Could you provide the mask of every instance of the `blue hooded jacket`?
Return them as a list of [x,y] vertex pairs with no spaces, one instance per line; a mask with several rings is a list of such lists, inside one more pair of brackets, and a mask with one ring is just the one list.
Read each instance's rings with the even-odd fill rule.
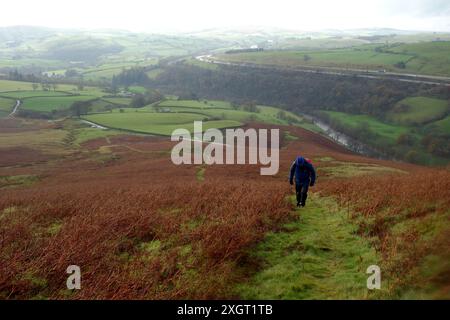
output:
[[312,164],[308,162],[304,157],[299,156],[293,163],[290,169],[290,174],[289,179],[292,183],[295,175],[296,184],[309,184],[314,185],[316,178],[316,173],[314,168]]

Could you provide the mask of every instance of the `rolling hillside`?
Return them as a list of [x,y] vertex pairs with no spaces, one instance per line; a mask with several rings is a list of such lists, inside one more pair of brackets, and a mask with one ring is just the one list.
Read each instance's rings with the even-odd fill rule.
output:
[[[121,135],[114,131],[89,128],[71,120],[53,124],[38,120],[1,119],[0,151],[9,155],[0,159],[0,231],[2,235],[0,296],[18,299],[35,298],[95,299],[216,298],[403,298],[445,298],[450,294],[444,280],[448,262],[448,209],[449,171],[365,158],[351,153],[322,136],[298,127],[253,123],[256,128],[280,128],[283,132],[280,172],[274,177],[259,176],[259,166],[245,165],[231,166],[173,165],[170,160],[171,141],[162,137]],[[292,193],[285,178],[292,159],[300,153],[312,159],[318,170],[318,184],[312,190],[311,200],[303,211],[295,211],[291,201]],[[67,264],[75,262],[84,266],[83,291],[73,292],[61,288]],[[382,291],[366,291],[366,268],[373,263],[380,265],[383,273]],[[422,188],[415,188],[417,173],[421,176]]]
[[450,77],[450,41],[441,41],[439,42],[422,42],[411,44],[398,43],[386,45],[382,44],[356,46],[349,48],[294,51],[288,51],[268,50],[260,52],[237,53],[216,55],[216,58],[220,60],[234,62],[252,63],[266,65],[294,67],[332,67],[343,69],[354,69],[387,71],[442,76]]

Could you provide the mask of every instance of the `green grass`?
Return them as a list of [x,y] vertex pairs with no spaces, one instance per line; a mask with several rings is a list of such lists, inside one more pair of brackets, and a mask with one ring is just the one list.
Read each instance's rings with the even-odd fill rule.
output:
[[[422,145],[421,142],[428,132],[432,132],[433,136],[438,130],[445,134],[450,134],[450,120],[446,118],[440,121],[437,121],[422,127],[402,125],[391,123],[386,123],[368,115],[358,115],[332,111],[321,111],[326,115],[328,115],[332,125],[331,126],[338,130],[348,134],[368,145],[383,150],[388,150],[386,154],[406,160],[405,156],[411,151],[417,152],[417,157],[413,161],[420,164],[441,166],[448,164],[448,159],[444,157],[433,154]],[[406,134],[410,139],[410,143],[406,144],[401,143],[399,138],[402,134]]]
[[9,114],[12,110],[16,103],[16,101],[12,99],[4,98],[0,97],[0,111],[2,111],[5,113]]
[[166,100],[159,103],[159,106],[164,107],[175,107],[196,108],[200,109],[211,108],[222,108],[227,109],[231,108],[231,104],[230,103],[225,101],[205,100]]
[[157,59],[149,59],[151,60],[131,61],[126,61],[113,63],[113,62],[102,64],[97,66],[79,70],[83,75],[83,79],[94,80],[105,79],[110,80],[113,76],[121,73],[124,69],[128,69],[134,67],[145,66],[149,66],[153,65],[157,63]]
[[195,66],[210,70],[216,70],[219,68],[218,65],[206,62],[203,62],[198,60],[194,58],[186,59],[184,63]]
[[96,70],[88,70],[82,73],[83,74],[83,78],[89,80],[108,79],[108,80],[113,78],[112,77],[121,73],[123,69],[121,67],[118,67],[114,68],[110,68],[102,69],[100,68]]
[[[257,106],[259,112],[251,112],[243,111],[242,108],[237,109],[233,109],[230,103],[225,101],[207,100],[167,100],[160,103],[159,106],[166,108],[171,112],[181,112],[200,113],[208,117],[224,120],[232,120],[242,122],[258,122],[281,125],[289,125],[294,124],[311,131],[316,132],[323,132],[315,125],[305,120],[300,116],[288,111],[284,111],[286,117],[295,121],[293,122],[287,119],[279,119],[278,114],[282,109],[270,106]],[[155,110],[154,108],[149,108],[145,107],[146,111]]]
[[251,278],[248,282],[239,284],[236,288],[236,292],[242,299],[367,299],[380,297],[385,291],[382,284],[382,290],[368,290],[366,286],[368,276],[366,272],[368,266],[379,264],[380,260],[375,251],[370,245],[369,241],[357,235],[357,226],[351,222],[346,213],[338,207],[335,201],[330,198],[324,198],[311,193],[306,207],[296,210],[296,220],[284,226],[284,231],[271,233],[257,246],[252,254],[253,259],[260,262],[261,267]]
[[[272,112],[272,107],[265,107],[260,107],[260,112],[249,112],[241,110],[223,109],[217,109],[210,107],[202,109],[197,108],[177,107],[166,107],[172,112],[182,112],[197,113],[205,115],[207,117],[212,117],[216,119],[229,120],[233,120],[243,122],[255,121],[260,122],[274,124],[279,124],[281,125],[288,124],[287,122],[277,118],[276,115],[279,110],[280,109],[273,108],[277,110],[275,113]],[[300,122],[303,120],[301,118],[293,114],[291,116]]]
[[429,125],[426,127],[431,126],[436,127],[439,132],[443,134],[450,134],[450,116],[447,116],[447,117],[441,120],[434,122],[430,125]]
[[50,112],[53,110],[60,110],[69,108],[72,103],[76,101],[86,101],[91,100],[96,98],[92,96],[68,96],[66,97],[43,97],[29,98],[25,100],[21,108],[41,112]]
[[284,131],[284,140],[289,141],[295,141],[299,139],[300,138],[296,136],[291,134],[289,131]]
[[[279,108],[268,106],[258,106],[259,112],[248,112],[241,109],[232,109],[230,102],[209,100],[167,100],[160,103],[159,106],[167,108],[170,112],[187,112],[200,113],[210,117],[223,118],[223,119],[241,121],[256,121],[274,124],[279,124],[284,125],[289,123],[287,121],[280,119],[277,116],[280,111]],[[302,117],[298,116],[293,113],[288,111],[284,111],[286,115],[294,119],[300,123],[303,121]]]
[[84,87],[82,91],[72,90],[79,94],[87,96],[102,97],[108,93],[103,92],[101,88],[97,87]]
[[408,125],[415,124],[423,124],[442,119],[447,113],[449,109],[449,102],[445,100],[425,97],[409,97],[399,101],[392,111],[387,114],[389,120],[395,123]]
[[[14,81],[6,80],[0,80],[0,92],[21,91],[33,91],[33,87],[31,82]],[[76,86],[72,85],[58,84],[58,86],[57,90],[64,91],[71,91],[76,90]]]
[[14,91],[19,90],[33,90],[32,83],[28,82],[11,81],[7,80],[6,80],[0,80],[0,92]]
[[372,164],[357,163],[347,162],[343,162],[330,160],[328,161],[334,165],[332,166],[327,166],[319,169],[318,173],[320,176],[323,172],[327,176],[332,178],[341,177],[353,177],[363,175],[373,175],[393,173],[399,173],[403,174],[407,172],[398,169]]
[[204,166],[197,168],[196,177],[197,181],[204,181],[205,177],[204,177],[206,169]]
[[373,117],[366,115],[358,115],[345,113],[341,112],[331,111],[322,111],[333,119],[346,126],[355,128],[364,126],[367,130],[375,133],[386,139],[391,143],[395,143],[399,135],[410,132],[408,127],[397,125],[393,125],[382,122]]
[[[170,134],[174,127],[174,125],[187,124],[185,127],[191,130],[193,121],[204,121],[205,129],[212,128],[217,124],[217,128],[234,127],[239,126],[246,122],[258,122],[282,125],[288,125],[289,121],[285,119],[279,119],[278,116],[280,109],[268,106],[258,106],[259,112],[249,112],[238,109],[232,109],[230,103],[225,101],[187,100],[167,100],[158,104],[159,108],[164,108],[166,112],[154,112],[159,109],[152,105],[141,108],[127,108],[115,109],[111,112],[103,114],[92,114],[87,116],[86,119],[111,128],[117,128],[139,132],[161,134],[165,135]],[[304,127],[308,129],[317,131],[315,126],[306,122],[300,117],[290,112],[285,111],[285,115],[294,120],[297,125]],[[168,120],[164,124],[160,121],[164,119]]]
[[22,186],[27,186],[32,184],[38,181],[39,179],[37,176],[33,175],[17,175],[13,176],[0,176],[0,189],[7,188],[12,188]]
[[281,109],[275,107],[269,106],[258,106],[259,111],[259,117],[263,117],[260,121],[273,124],[288,125],[292,125],[293,124],[314,132],[322,133],[322,130],[312,123],[311,123],[299,116],[291,112],[283,110],[286,116],[297,121],[293,123],[285,119],[281,119],[277,116]]
[[[126,130],[143,133],[163,135],[171,135],[174,129],[183,128],[193,132],[193,122],[199,120],[203,120],[204,116],[195,114],[159,113],[131,112],[121,113],[115,112],[113,113],[95,114],[84,116],[85,119],[110,128]],[[203,123],[203,130],[206,130],[210,128],[217,128],[236,127],[242,125],[240,122],[229,120],[219,120],[217,121],[208,121]]]
[[129,91],[136,94],[143,94],[148,90],[144,87],[140,86],[131,86],[128,88],[128,92]]
[[450,76],[450,41],[442,41],[438,42],[423,42],[397,45],[385,50],[387,51],[402,54],[406,54],[414,57],[407,62],[405,71],[426,74]]
[[37,90],[35,91],[17,91],[1,93],[0,95],[4,97],[10,97],[16,99],[21,99],[33,97],[54,97],[65,96],[70,95],[70,93],[58,91],[47,91]]
[[136,108],[124,106],[123,106],[112,110],[113,113],[120,113],[118,112],[125,113],[129,113],[144,112],[142,113],[154,112],[153,108],[151,106],[147,106],[140,108]]
[[[32,96],[36,96],[32,94],[33,90],[32,82],[27,82],[4,80],[0,80],[0,96],[7,95],[13,96],[21,93],[14,93],[14,91],[28,91],[27,95]],[[106,93],[102,91],[102,89],[98,87],[86,86],[80,92],[75,85],[62,84],[58,84],[56,93],[52,91],[46,91],[48,95],[54,95],[58,93],[58,91],[68,93],[78,94],[99,97],[106,95]],[[42,89],[35,92],[42,92]]]
[[[219,59],[225,59],[229,61],[246,62],[261,64],[267,64],[281,66],[324,66],[329,67],[368,68],[373,69],[389,67],[390,69],[394,69],[394,64],[400,61],[406,61],[412,58],[412,56],[402,54],[382,53],[378,53],[370,49],[365,50],[347,49],[338,49],[336,50],[304,51],[269,51],[248,53],[230,54],[219,55]],[[309,60],[305,60],[305,55],[309,56]]]
[[[269,51],[231,54],[224,54],[217,56],[223,60],[238,62],[245,62],[283,66],[308,66],[312,67],[317,66],[364,69],[368,68],[372,70],[383,69],[390,71],[433,75],[450,76],[450,41],[443,41],[439,42],[424,42],[405,44],[395,44],[387,46],[380,44],[355,46],[351,48],[294,51],[290,50],[282,51]],[[403,70],[395,65],[400,62],[405,62],[405,67]],[[375,51],[378,46],[381,50]],[[310,58],[305,60],[305,55]]]
[[90,128],[85,127],[87,128],[81,128],[76,130],[75,138],[74,143],[78,145],[88,141],[101,138],[105,138],[116,135],[123,134],[122,132],[114,130],[102,130],[95,128]]

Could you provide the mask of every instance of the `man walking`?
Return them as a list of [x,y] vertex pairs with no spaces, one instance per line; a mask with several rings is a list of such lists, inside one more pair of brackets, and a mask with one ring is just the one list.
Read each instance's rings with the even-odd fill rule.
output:
[[315,170],[309,159],[305,159],[304,157],[298,156],[291,166],[290,171],[289,181],[292,186],[293,184],[293,179],[295,175],[296,192],[297,206],[300,206],[304,207],[306,203],[308,188],[313,186],[315,184],[316,174]]

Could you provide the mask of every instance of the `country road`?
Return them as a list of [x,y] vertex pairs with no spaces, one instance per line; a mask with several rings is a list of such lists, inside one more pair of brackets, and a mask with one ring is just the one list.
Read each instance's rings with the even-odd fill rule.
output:
[[96,128],[98,129],[105,130],[109,128],[100,125],[96,123],[83,119],[82,118],[81,122],[89,125],[93,128]]
[[16,106],[15,104],[13,111],[6,117],[13,117],[14,115],[17,111],[21,103],[21,101],[20,100],[16,100]]
[[219,60],[211,55],[202,55],[194,57],[201,62],[211,63],[221,65],[235,66],[253,68],[290,71],[294,71],[306,73],[324,74],[329,75],[366,78],[371,79],[386,79],[405,82],[425,84],[450,86],[450,77],[446,77],[425,75],[420,75],[403,73],[387,72],[382,72],[375,70],[349,69],[344,68],[315,66],[313,67],[287,67],[250,63],[244,63],[231,62]]

